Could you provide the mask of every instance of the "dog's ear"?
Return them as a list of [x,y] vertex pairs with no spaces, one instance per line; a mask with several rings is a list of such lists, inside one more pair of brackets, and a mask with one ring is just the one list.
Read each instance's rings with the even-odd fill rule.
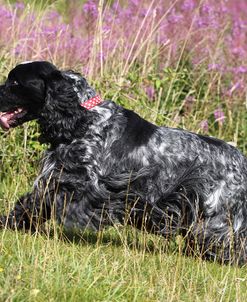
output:
[[50,81],[62,80],[63,78],[62,74],[60,70],[56,69],[57,70],[52,70],[49,72],[45,71],[41,71],[40,73],[40,77],[46,82],[48,83]]
[[46,101],[51,98],[51,93],[53,94],[53,98],[59,86],[63,85],[64,79],[61,71],[57,69],[53,70],[50,70],[50,72],[44,71],[41,72],[40,76],[42,79],[45,85],[45,95]]
[[[43,74],[42,77],[43,80],[45,85],[45,103],[47,108],[49,106],[50,110],[54,110],[58,111],[58,108],[63,109],[63,106],[67,109],[68,104],[73,105],[73,104],[74,102],[76,106],[76,104],[73,99],[75,94],[73,86],[69,83],[68,79],[64,76],[63,72],[57,69],[47,73]],[[59,108],[58,106],[59,103]]]

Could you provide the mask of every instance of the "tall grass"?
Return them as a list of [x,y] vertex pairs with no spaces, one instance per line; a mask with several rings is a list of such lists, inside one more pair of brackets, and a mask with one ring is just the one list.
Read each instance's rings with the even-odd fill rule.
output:
[[[61,0],[57,1],[13,2],[0,1],[0,73],[2,81],[6,78],[8,71],[20,61],[33,60],[50,60],[61,68],[71,68],[83,73],[103,97],[112,99],[128,108],[135,110],[143,117],[157,124],[185,128],[224,139],[234,144],[246,154],[247,121],[246,108],[247,104],[246,85],[247,64],[246,21],[247,9],[245,0],[215,1],[211,0],[143,1],[71,1]],[[169,243],[162,238],[141,233],[129,228],[116,226],[99,234],[85,232],[70,240],[64,235],[55,223],[49,223],[41,234],[24,234],[5,230],[0,232],[0,301],[59,301],[244,301],[247,294],[246,268],[235,268],[202,261],[200,257],[193,259],[182,256],[181,237]],[[3,212],[8,211],[20,194],[30,189],[38,169],[38,162],[45,147],[37,143],[38,129],[34,121],[0,136],[0,206]]]

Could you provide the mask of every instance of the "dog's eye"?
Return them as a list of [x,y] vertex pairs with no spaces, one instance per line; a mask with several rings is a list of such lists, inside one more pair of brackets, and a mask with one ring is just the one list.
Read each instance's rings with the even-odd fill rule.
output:
[[12,86],[16,86],[19,85],[18,80],[17,82],[16,80],[12,82]]

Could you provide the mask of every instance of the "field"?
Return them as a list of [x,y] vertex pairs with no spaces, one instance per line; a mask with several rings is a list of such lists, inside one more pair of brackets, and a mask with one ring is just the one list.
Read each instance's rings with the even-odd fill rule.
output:
[[[97,90],[103,98],[112,99],[125,107],[136,111],[143,117],[156,124],[187,129],[199,133],[217,137],[236,146],[247,155],[247,21],[247,4],[245,0],[200,0],[173,0],[73,1],[60,0],[54,1],[28,1],[20,2],[0,0],[0,81],[4,81],[8,73],[18,62],[33,60],[50,60],[62,69],[73,69],[84,74],[88,80]],[[49,222],[42,232],[33,234],[4,230],[0,230],[0,301],[237,301],[247,301],[247,267],[238,267],[203,261],[200,257],[186,257],[182,252],[183,240],[178,236],[171,243],[159,237],[140,232],[128,227],[118,225],[97,234],[87,231],[77,234],[65,234],[55,222]],[[9,211],[19,196],[30,189],[38,171],[39,160],[46,147],[38,144],[39,129],[34,121],[7,133],[0,130],[0,213]]]

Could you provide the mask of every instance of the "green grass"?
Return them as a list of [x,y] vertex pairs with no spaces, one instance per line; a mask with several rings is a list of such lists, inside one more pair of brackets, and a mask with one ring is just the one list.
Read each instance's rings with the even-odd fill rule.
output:
[[153,236],[136,234],[129,239],[125,229],[110,229],[98,235],[88,233],[83,235],[80,241],[69,241],[56,235],[51,237],[38,234],[31,235],[7,231],[1,232],[0,259],[0,301],[6,301],[215,301],[245,301],[247,293],[246,280],[246,269],[220,265],[182,256],[179,252],[166,251],[164,240]]

